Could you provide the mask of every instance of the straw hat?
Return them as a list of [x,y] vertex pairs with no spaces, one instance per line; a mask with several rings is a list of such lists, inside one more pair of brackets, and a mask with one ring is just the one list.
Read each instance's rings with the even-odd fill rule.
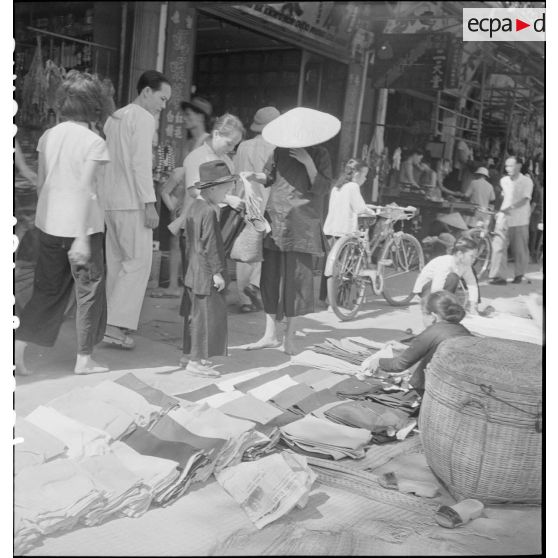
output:
[[212,161],[201,164],[199,168],[200,180],[191,186],[200,190],[218,185],[236,181],[238,179],[238,175],[231,175],[228,167],[223,161],[217,160]]
[[437,214],[437,220],[452,227],[463,230],[468,230],[468,227],[460,213],[456,212],[448,214]]
[[269,107],[264,107],[258,110],[255,115],[252,123],[249,129],[256,132],[261,132],[266,125],[275,119],[280,116],[280,112],[274,107],[268,106]]
[[192,97],[191,101],[182,101],[180,105],[181,108],[184,112],[188,107],[196,112],[205,114],[207,116],[211,116],[212,112],[212,106],[210,102],[205,99],[201,97]]
[[484,167],[480,167],[474,172],[477,174],[484,175],[485,177],[489,177],[489,170]]
[[335,117],[327,113],[303,107],[297,107],[283,114],[265,126],[262,133],[264,139],[269,143],[278,147],[289,148],[302,148],[320,144],[334,137],[340,130],[341,122]]

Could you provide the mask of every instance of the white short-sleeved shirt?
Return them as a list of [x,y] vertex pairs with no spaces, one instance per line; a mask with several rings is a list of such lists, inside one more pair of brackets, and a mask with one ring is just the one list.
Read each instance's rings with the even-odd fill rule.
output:
[[456,263],[453,255],[444,255],[432,259],[422,270],[414,285],[413,292],[419,295],[425,286],[430,283],[431,293],[440,291],[444,289],[445,280],[450,273],[454,273],[463,278],[468,288],[469,300],[475,305],[478,300],[478,285],[471,266],[461,266]]
[[[517,180],[512,180],[510,176],[503,177],[500,181],[503,193],[503,200],[501,208],[504,209],[524,198],[531,199],[533,190],[533,183],[530,177],[519,173]],[[530,219],[530,204],[526,203],[520,207],[512,209],[506,219],[507,225],[511,227],[529,225]]]
[[[77,237],[82,229],[82,224],[78,222],[76,210],[84,193],[78,189],[81,180],[85,162],[89,160],[103,162],[110,161],[105,142],[101,137],[84,126],[73,122],[64,122],[45,132],[39,140],[37,150],[44,155],[45,165],[45,180],[39,195],[35,221],[36,226],[45,233],[63,237]],[[104,231],[104,213],[97,194],[99,180],[94,180],[92,197],[86,230],[88,235]]]
[[366,211],[366,204],[360,192],[360,186],[355,182],[347,182],[339,188],[335,187],[331,191],[330,196],[328,214],[323,229],[325,235],[337,236],[358,231],[358,214]]

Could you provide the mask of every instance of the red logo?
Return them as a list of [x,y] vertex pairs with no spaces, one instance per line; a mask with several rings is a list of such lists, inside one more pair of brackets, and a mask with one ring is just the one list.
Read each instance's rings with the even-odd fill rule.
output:
[[516,18],[515,21],[515,32],[520,31],[526,28],[531,26],[531,25],[521,20]]

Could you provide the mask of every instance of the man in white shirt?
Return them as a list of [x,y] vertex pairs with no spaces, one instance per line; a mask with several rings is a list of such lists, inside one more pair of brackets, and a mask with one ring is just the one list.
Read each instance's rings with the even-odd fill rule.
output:
[[503,194],[503,201],[499,212],[496,217],[496,226],[492,244],[493,250],[489,275],[491,284],[500,285],[507,284],[506,278],[507,272],[507,256],[508,244],[511,244],[514,261],[515,275],[512,283],[521,283],[522,279],[528,268],[529,258],[528,242],[529,236],[530,204],[533,188],[533,183],[531,178],[521,173],[521,161],[515,156],[510,156],[505,163],[505,169],[508,175],[501,179],[500,184]]
[[[275,107],[270,106],[259,109],[255,115],[250,130],[258,133],[254,138],[241,142],[238,146],[234,161],[236,172],[251,171],[261,173],[276,147],[264,140],[261,133],[265,125],[281,115]],[[261,310],[260,288],[261,262],[247,263],[237,262],[236,269],[237,285],[241,312],[248,312],[254,310]],[[269,194],[269,188],[265,188],[255,181],[252,185],[257,197],[261,199],[259,210],[263,215]],[[238,182],[236,193],[239,197],[244,195],[242,183]]]
[[104,129],[111,162],[106,166],[103,201],[105,210],[106,236],[107,288],[108,318],[104,342],[126,349],[134,348],[135,343],[126,331],[137,329],[141,309],[151,269],[153,229],[157,227],[159,219],[155,206],[156,198],[152,176],[152,142],[160,115],[171,95],[171,87],[167,78],[159,72],[151,70],[140,75],[137,86],[138,95],[132,103],[118,110],[107,120]]

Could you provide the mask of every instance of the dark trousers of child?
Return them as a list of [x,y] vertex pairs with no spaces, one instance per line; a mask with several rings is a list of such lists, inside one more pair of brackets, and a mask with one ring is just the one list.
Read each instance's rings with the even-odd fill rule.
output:
[[102,340],[106,328],[107,310],[103,253],[103,233],[97,233],[89,236],[91,256],[86,265],[76,265],[69,262],[68,253],[75,238],[53,236],[39,230],[39,252],[34,276],[33,294],[19,316],[20,325],[15,334],[15,339],[49,347],[54,345],[59,333],[70,297],[73,293],[75,282],[77,306],[76,323],[79,354],[87,355],[92,353],[94,346]]
[[[450,292],[455,294],[459,285],[461,281],[461,277],[455,273],[452,272],[447,275],[444,285],[443,290]],[[424,286],[419,296],[424,299],[431,294],[431,284],[430,282]],[[478,280],[475,271],[473,267],[473,273],[477,282],[478,287]],[[479,304],[481,301],[480,290],[479,288],[478,302]],[[465,289],[467,287],[464,285]]]

